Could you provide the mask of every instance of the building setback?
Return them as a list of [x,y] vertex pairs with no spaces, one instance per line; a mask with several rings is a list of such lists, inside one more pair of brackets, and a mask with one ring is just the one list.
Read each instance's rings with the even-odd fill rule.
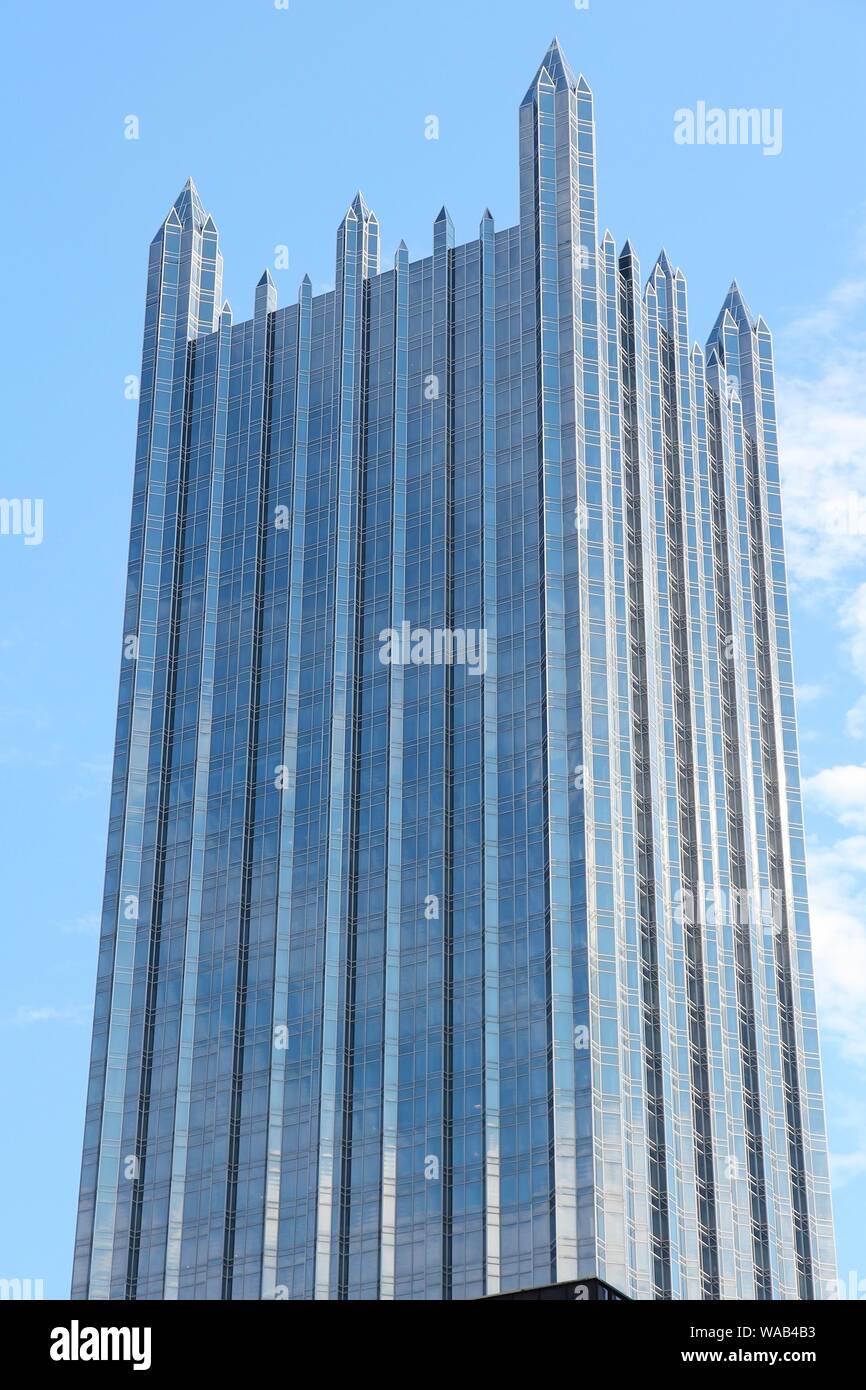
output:
[[519,110],[520,223],[501,231],[485,211],[476,241],[457,246],[446,209],[434,221],[432,256],[379,269],[379,224],[359,193],[338,230],[335,290],[279,308],[268,272],[256,286],[254,318],[236,325],[222,297],[218,232],[189,181],[151,244],[115,760],[73,1289],[86,1298],[462,1299],[596,1279],[632,1298],[822,1298],[835,1271],[810,939],[777,451],[771,333],[733,284],[704,350],[689,343],[685,279],[662,252],[643,287],[635,251],[598,234],[592,92],[553,42]]

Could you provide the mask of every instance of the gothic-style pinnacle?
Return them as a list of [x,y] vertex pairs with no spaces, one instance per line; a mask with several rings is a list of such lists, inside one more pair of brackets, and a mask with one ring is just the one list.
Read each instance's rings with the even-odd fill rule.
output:
[[737,282],[733,280],[708,338],[708,343],[713,342],[719,335],[723,328],[729,328],[733,326],[738,331],[750,330],[754,328],[754,320]]
[[661,250],[653,268],[653,275],[658,269],[665,278],[673,278],[674,271],[664,246]]
[[367,203],[360,188],[356,193],[351,203],[347,215],[347,219],[351,213],[360,221],[375,220],[375,214],[373,214]]
[[202,204],[197,188],[192,178],[188,178],[173,204],[184,228],[192,227],[196,230],[202,230],[208,219],[208,215]]
[[[574,91],[579,86],[574,73],[560,46],[558,39],[555,35],[524,97],[524,103],[533,97],[539,82],[544,74],[548,77],[556,89],[566,87]],[[584,91],[590,90],[581,76]]]

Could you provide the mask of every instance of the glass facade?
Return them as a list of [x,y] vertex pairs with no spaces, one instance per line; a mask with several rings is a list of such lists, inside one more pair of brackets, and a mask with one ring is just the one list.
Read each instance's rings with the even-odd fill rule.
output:
[[593,95],[553,43],[519,109],[520,225],[500,231],[486,211],[476,240],[458,246],[445,208],[434,222],[432,255],[380,269],[378,220],[358,194],[338,230],[336,289],[280,309],[269,274],[257,285],[253,320],[236,324],[222,297],[218,233],[189,182],[151,244],[110,831],[73,1285],[76,1297],[155,1299],[465,1299],[594,1278],[633,1298],[821,1298],[835,1270],[811,956],[769,331],[733,284],[705,349],[690,345],[685,280],[662,252],[644,286],[634,250],[597,231]]

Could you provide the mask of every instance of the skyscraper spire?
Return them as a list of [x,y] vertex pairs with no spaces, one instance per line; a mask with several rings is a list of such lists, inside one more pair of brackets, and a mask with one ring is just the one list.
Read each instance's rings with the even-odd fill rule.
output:
[[274,311],[277,306],[277,290],[269,269],[265,269],[256,286],[255,299],[255,313],[257,317]]
[[714,342],[719,335],[726,312],[730,315],[739,331],[750,330],[754,327],[754,320],[736,279],[731,284],[709,336],[708,343]]
[[541,78],[545,75],[549,78],[554,88],[566,87],[574,91],[578,84],[573,71],[560,46],[558,38],[554,36],[524,97],[524,102],[531,99]]
[[218,324],[221,295],[223,261],[219,246],[219,234],[213,219],[204,208],[194,181],[189,177],[178,194],[152,240],[151,247],[156,249],[160,264],[165,268],[167,258],[178,257],[177,294],[171,298],[176,313],[185,318],[186,337],[193,338],[204,332],[212,332]]
[[347,234],[355,235],[353,229],[357,229],[360,240],[358,246],[361,259],[361,273],[362,279],[379,273],[379,226],[377,217],[369,207],[362,192],[358,189],[338,229],[337,273],[338,283],[348,249]]
[[191,176],[185,183],[176,198],[173,205],[179,217],[184,228],[193,227],[197,230],[203,229],[208,217],[202,203],[196,186]]
[[447,208],[443,205],[434,221],[434,253],[438,250],[454,247],[454,228],[453,221]]

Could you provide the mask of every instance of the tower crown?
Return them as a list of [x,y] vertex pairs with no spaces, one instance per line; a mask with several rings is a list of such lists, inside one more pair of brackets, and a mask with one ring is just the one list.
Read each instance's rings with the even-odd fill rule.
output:
[[558,39],[555,35],[524,97],[524,102],[531,100],[542,77],[546,75],[557,89],[564,87],[577,91],[578,81],[560,46]]

